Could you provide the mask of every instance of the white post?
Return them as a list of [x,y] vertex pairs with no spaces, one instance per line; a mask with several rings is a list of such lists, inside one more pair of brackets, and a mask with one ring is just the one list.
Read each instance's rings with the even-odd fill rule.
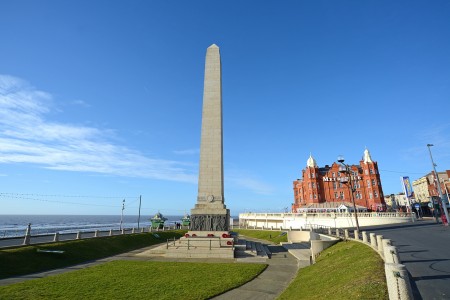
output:
[[375,233],[370,233],[370,241],[371,247],[375,250],[377,250],[377,242]]
[[56,242],[60,241],[59,240],[59,232],[56,232],[54,236],[54,237],[53,241]]
[[366,231],[362,231],[362,238],[364,243],[368,243],[368,239],[367,232]]
[[23,245],[28,245],[30,244],[31,232],[31,223],[29,223],[27,227],[24,240]]

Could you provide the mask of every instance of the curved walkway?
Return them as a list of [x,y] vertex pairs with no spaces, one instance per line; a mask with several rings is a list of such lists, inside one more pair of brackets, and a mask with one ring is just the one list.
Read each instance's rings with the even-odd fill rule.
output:
[[[241,286],[216,297],[212,299],[236,299],[245,300],[256,299],[260,300],[271,299],[276,299],[287,287],[295,277],[298,270],[298,262],[296,258],[287,252],[288,251],[281,246],[273,245],[268,245],[269,250],[273,253],[271,259],[265,259],[259,262],[269,264],[265,271],[251,281]],[[243,259],[239,262],[251,262]]]
[[[298,260],[290,254],[282,246],[274,245],[268,245],[269,250],[273,253],[271,259],[250,257],[252,258],[245,258],[229,259],[229,262],[244,263],[264,263],[269,265],[265,271],[251,281],[241,286],[216,297],[214,299],[247,299],[256,299],[260,300],[269,299],[274,299],[282,293],[296,275],[298,268]],[[68,267],[44,272],[9,278],[0,280],[0,286],[12,284],[34,279],[61,274],[108,262],[115,260],[143,260],[166,261],[180,261],[223,262],[228,260],[222,259],[191,259],[167,258],[155,256],[156,257],[138,257],[137,254],[160,245],[159,244],[118,255]],[[265,240],[260,242],[267,243]]]

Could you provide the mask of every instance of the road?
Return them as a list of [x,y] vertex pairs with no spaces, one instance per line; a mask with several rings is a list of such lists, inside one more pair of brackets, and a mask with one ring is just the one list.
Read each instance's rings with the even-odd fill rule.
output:
[[374,232],[378,235],[383,235],[383,238],[391,239],[397,248],[401,263],[405,265],[413,280],[412,285],[414,295],[414,299],[421,299],[425,300],[434,299],[450,299],[450,228],[434,222],[434,220],[429,219],[427,220],[420,220],[414,223],[399,225],[368,227],[361,229],[370,232]]

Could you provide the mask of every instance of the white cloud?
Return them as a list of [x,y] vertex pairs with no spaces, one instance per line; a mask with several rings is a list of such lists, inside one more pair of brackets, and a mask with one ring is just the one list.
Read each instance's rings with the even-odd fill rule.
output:
[[260,180],[255,176],[246,171],[234,169],[226,172],[225,177],[226,175],[226,184],[230,183],[234,186],[246,189],[251,191],[256,194],[265,195],[272,195],[274,192],[274,188],[269,184]]
[[196,148],[197,149],[192,149],[178,150],[174,150],[173,153],[179,155],[195,155],[200,153],[200,149]]
[[196,183],[197,177],[194,171],[186,168],[187,164],[175,161],[149,158],[139,152],[111,142],[111,130],[106,130],[85,126],[52,122],[46,119],[46,114],[51,111],[51,95],[45,92],[40,91],[20,79],[6,75],[0,75],[0,163],[30,163],[39,165],[45,168],[58,170],[92,172],[123,176],[138,177]]

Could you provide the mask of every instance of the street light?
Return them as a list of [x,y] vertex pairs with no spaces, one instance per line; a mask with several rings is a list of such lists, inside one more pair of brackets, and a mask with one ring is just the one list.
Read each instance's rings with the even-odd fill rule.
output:
[[447,224],[443,224],[448,226],[449,219],[448,210],[447,212],[446,202],[445,204],[440,184],[439,177],[435,167],[436,167],[436,164],[434,162],[431,151],[430,147],[435,146],[432,144],[427,144],[428,149],[429,151],[430,157],[435,175],[436,177],[436,183],[439,195],[441,202],[442,207],[444,211],[447,222]]
[[354,198],[354,193],[356,190],[355,186],[354,186],[351,174],[351,170],[350,166],[344,163],[344,157],[341,155],[339,155],[337,161],[342,165],[340,166],[339,167],[339,172],[347,175],[349,177],[341,177],[340,182],[344,184],[348,184],[351,191],[351,198],[355,214],[356,229],[360,232],[358,218],[357,214],[357,210]]
[[123,214],[125,202],[125,199],[123,199],[122,207],[121,216],[120,226],[120,230],[122,230],[123,218]]

